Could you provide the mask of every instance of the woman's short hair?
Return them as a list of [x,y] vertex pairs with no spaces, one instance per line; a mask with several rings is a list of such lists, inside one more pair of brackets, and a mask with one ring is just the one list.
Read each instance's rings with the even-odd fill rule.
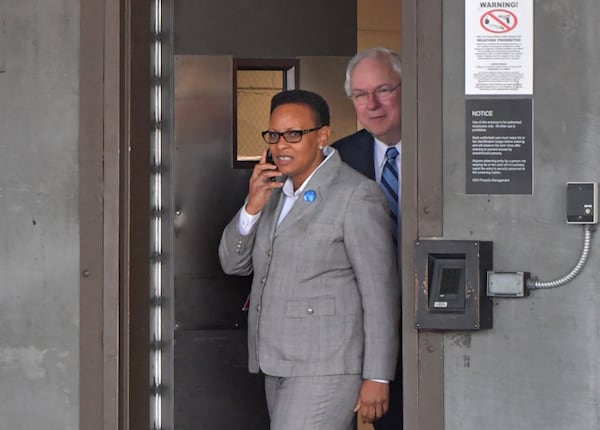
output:
[[314,112],[315,116],[316,126],[330,126],[330,117],[329,106],[323,97],[313,92],[299,89],[293,89],[291,90],[285,90],[276,94],[272,97],[270,111],[271,115],[278,106],[285,104],[303,104],[309,107]]

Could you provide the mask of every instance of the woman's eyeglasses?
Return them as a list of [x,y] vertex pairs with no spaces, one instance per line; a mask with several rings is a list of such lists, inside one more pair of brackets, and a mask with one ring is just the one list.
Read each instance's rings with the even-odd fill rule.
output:
[[280,132],[268,130],[261,132],[261,134],[265,142],[269,144],[277,144],[282,136],[288,143],[297,143],[301,141],[304,135],[320,129],[324,126],[319,127],[302,130],[289,130],[284,132]]

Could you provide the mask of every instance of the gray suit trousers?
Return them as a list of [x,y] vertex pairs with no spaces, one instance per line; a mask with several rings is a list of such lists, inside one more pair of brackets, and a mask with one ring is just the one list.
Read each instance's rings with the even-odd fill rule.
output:
[[362,382],[361,375],[302,376],[296,377],[277,377],[265,375],[265,389],[268,409],[271,421],[270,430],[352,430],[355,414],[353,410],[356,404]]

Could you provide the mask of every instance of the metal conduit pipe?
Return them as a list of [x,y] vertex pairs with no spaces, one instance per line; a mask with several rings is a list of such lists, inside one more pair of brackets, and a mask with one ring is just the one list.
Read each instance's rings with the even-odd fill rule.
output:
[[570,272],[562,277],[551,281],[541,281],[530,278],[527,282],[527,287],[530,289],[546,289],[559,287],[569,282],[573,279],[580,273],[586,262],[589,255],[591,244],[592,226],[588,224],[583,225],[584,231],[584,245],[578,262]]

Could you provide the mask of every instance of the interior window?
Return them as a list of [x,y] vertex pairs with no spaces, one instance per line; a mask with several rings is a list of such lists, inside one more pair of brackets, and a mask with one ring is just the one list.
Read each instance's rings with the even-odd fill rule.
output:
[[234,114],[233,153],[234,167],[249,168],[259,159],[265,144],[260,136],[260,132],[266,129],[268,124],[270,103],[272,96],[284,89],[297,89],[299,61],[286,59],[234,59]]

